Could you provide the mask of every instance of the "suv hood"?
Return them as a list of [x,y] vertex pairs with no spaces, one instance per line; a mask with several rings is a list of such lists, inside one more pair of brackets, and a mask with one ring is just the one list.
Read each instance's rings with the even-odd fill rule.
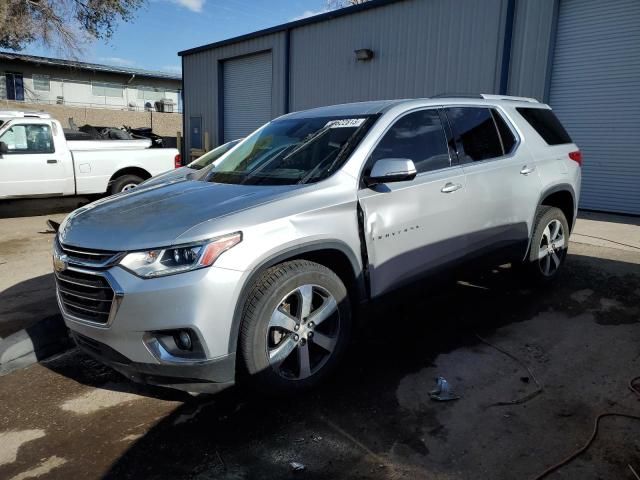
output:
[[229,215],[276,199],[305,185],[279,186],[254,186],[212,183],[201,181],[179,181],[172,183],[141,187],[94,202],[71,213],[62,224],[59,231],[59,239],[65,245],[102,250],[120,251],[144,249],[171,245],[177,237],[193,227],[205,221]]

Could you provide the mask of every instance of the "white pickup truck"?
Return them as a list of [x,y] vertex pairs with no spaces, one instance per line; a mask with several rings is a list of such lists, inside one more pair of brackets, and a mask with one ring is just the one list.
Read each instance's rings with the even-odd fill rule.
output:
[[181,160],[178,150],[170,148],[150,148],[151,140],[67,140],[60,122],[43,113],[0,111],[0,199],[26,197],[43,197],[98,194],[114,194],[134,187],[148,178],[181,165]]

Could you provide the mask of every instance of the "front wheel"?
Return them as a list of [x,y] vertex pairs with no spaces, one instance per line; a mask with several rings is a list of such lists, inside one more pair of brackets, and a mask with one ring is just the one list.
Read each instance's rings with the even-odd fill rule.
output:
[[131,190],[144,181],[143,179],[136,175],[132,175],[128,174],[119,177],[114,180],[110,188],[110,193],[113,194],[119,193],[123,191]]
[[246,302],[240,337],[240,352],[251,384],[264,392],[273,394],[284,393],[310,388],[318,383],[335,367],[347,344],[351,326],[351,311],[347,292],[343,283],[335,273],[322,265],[304,260],[294,260],[277,265],[267,270],[255,284]]
[[569,238],[569,228],[567,220],[563,212],[559,208],[547,206],[540,206],[537,211],[534,226],[527,262],[524,266],[529,278],[535,282],[543,284],[551,282],[557,277],[566,258]]

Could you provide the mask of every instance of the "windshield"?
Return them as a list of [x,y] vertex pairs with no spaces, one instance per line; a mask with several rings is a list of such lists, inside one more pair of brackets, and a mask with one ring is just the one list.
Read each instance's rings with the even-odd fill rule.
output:
[[200,170],[208,166],[241,141],[241,138],[224,144],[208,152],[187,165],[190,168],[196,170]]
[[252,134],[234,150],[219,161],[206,180],[211,182],[258,185],[289,185],[301,183],[313,183],[328,177],[341,166],[373,122],[373,117],[362,116],[349,118],[339,117],[323,117],[300,119],[284,119],[271,122]]

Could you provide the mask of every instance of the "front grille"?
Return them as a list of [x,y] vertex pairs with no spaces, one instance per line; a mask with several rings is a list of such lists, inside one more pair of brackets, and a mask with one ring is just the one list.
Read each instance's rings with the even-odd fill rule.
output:
[[91,268],[104,268],[117,262],[122,255],[122,253],[113,251],[79,248],[58,243],[58,246],[61,252],[65,254],[70,264]]
[[115,294],[107,280],[101,275],[95,275],[68,269],[55,273],[56,282],[59,296],[66,313],[80,319],[96,323],[104,324],[108,322]]

